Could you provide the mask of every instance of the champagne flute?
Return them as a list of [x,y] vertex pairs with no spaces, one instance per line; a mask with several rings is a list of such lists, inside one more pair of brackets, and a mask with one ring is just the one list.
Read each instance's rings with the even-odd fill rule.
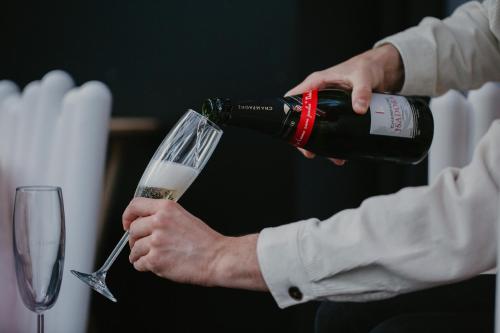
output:
[[[192,110],[188,110],[170,131],[156,151],[143,174],[136,189],[134,196],[158,199],[167,199],[177,201],[196,178],[207,162],[215,148],[222,134],[222,130],[215,124],[200,114]],[[96,272],[90,274],[71,270],[74,275],[98,292],[114,302],[117,301],[105,283],[106,274],[117,257],[128,242],[128,232],[125,233],[104,263]]]
[[37,332],[44,333],[44,311],[51,308],[56,302],[61,285],[65,250],[65,222],[62,193],[61,188],[48,186],[23,186],[16,189],[13,219],[14,226],[13,231],[15,265],[18,288],[22,299],[26,307],[37,314]]

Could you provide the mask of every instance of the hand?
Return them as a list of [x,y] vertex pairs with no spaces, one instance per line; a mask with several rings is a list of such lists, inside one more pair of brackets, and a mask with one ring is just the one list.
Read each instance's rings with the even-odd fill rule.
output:
[[123,226],[125,230],[129,230],[129,243],[131,248],[130,261],[138,271],[150,271],[161,277],[183,283],[188,283],[206,286],[219,286],[261,290],[267,290],[257,261],[256,248],[257,235],[252,235],[241,237],[226,237],[215,231],[198,218],[192,215],[175,202],[167,200],[140,198],[134,198],[123,214]]
[[[315,89],[322,89],[328,87],[336,87],[347,90],[352,90],[352,106],[355,112],[359,114],[365,114],[369,107],[372,94],[372,90],[384,92],[391,91],[397,91],[401,89],[404,79],[404,70],[401,58],[396,48],[390,44],[386,44],[376,48],[365,52],[337,65],[324,70],[312,73],[301,83],[286,93],[287,96],[292,95],[297,95]],[[315,154],[303,149],[299,149],[306,158],[314,158]],[[336,165],[342,165],[345,161],[331,158]]]

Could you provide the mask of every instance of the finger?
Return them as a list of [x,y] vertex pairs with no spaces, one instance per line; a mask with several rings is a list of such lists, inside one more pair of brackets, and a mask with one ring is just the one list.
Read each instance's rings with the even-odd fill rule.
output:
[[152,199],[139,197],[135,197],[130,203],[125,210],[122,216],[122,224],[125,230],[129,230],[131,223],[139,217],[143,217],[148,216],[155,214],[157,210],[161,207],[161,205],[164,200],[160,199]]
[[129,231],[129,243],[131,249],[137,240],[150,235],[154,229],[153,225],[155,221],[150,217],[140,217],[133,221],[130,226]]
[[345,164],[346,160],[337,159],[333,158],[329,158],[329,160],[333,163],[338,166],[343,166]]
[[150,249],[151,236],[147,236],[136,241],[133,247],[129,256],[129,260],[132,264],[133,263],[137,261],[142,257],[146,256],[149,253]]
[[369,106],[371,100],[372,92],[371,80],[369,76],[364,72],[360,72],[353,76],[352,81],[352,105],[355,112],[359,114],[365,114]]
[[307,158],[312,159],[316,156],[315,153],[313,153],[305,149],[298,147],[296,148]]
[[324,88],[326,85],[326,79],[324,70],[323,71],[315,72],[309,75],[305,80],[295,87],[289,91],[284,95],[287,96],[298,95],[311,90]]
[[147,265],[147,261],[146,257],[143,256],[138,260],[134,262],[133,263],[134,268],[138,271],[143,272],[145,272],[149,270]]

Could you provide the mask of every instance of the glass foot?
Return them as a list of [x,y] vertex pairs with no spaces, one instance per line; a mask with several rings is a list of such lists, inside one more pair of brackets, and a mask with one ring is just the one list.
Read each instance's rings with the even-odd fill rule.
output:
[[93,273],[91,274],[84,273],[73,270],[71,270],[72,275],[73,274],[89,286],[113,302],[117,302],[117,300],[110,291],[106,285],[105,280],[105,275]]

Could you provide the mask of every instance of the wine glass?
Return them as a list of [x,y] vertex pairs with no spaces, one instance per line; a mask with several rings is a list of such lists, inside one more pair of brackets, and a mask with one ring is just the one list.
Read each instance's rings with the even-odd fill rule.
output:
[[44,312],[55,304],[58,296],[62,280],[65,246],[65,222],[62,193],[61,188],[49,186],[23,186],[16,189],[13,219],[14,226],[13,230],[14,252],[17,281],[18,288],[22,299],[26,307],[37,314],[37,332],[44,333]]
[[[196,178],[207,162],[215,148],[222,134],[222,130],[215,124],[197,112],[189,109],[170,131],[156,151],[145,170],[136,189],[134,196],[158,199],[167,199],[177,201]],[[71,270],[74,275],[98,292],[114,302],[117,301],[105,283],[106,274],[117,257],[128,242],[128,233],[126,231],[104,263],[96,272],[89,274]]]

